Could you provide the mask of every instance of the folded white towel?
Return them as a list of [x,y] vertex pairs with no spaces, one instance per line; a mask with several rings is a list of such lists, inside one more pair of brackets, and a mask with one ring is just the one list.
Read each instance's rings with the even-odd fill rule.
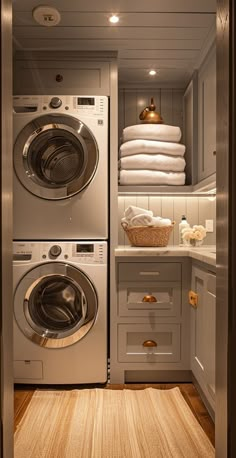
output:
[[134,206],[130,206],[126,208],[124,213],[124,217],[129,221],[135,216],[140,214],[144,214],[148,215],[152,217],[153,216],[153,212],[149,210],[144,209],[139,207]]
[[181,136],[181,129],[176,126],[171,126],[163,124],[139,124],[137,125],[129,126],[123,129],[123,142],[130,141],[128,140],[143,139],[156,140],[179,143]]
[[130,226],[154,226],[158,227],[169,226],[171,225],[171,220],[167,218],[157,217],[153,217],[149,215],[143,214],[139,214],[141,215],[137,215],[131,219],[130,224]]
[[154,170],[173,171],[180,172],[184,171],[186,163],[184,157],[177,157],[159,154],[136,154],[138,155],[127,156],[120,159],[119,164],[120,168],[125,169],[140,169],[144,170],[145,169]]
[[120,170],[119,175],[120,185],[185,185],[185,172],[165,172],[161,171],[141,170]]
[[158,154],[158,153],[171,155],[178,156],[184,156],[186,148],[185,145],[179,143],[159,141],[151,140],[137,139],[133,140],[127,141],[121,145],[120,150],[120,157],[123,157],[136,154]]

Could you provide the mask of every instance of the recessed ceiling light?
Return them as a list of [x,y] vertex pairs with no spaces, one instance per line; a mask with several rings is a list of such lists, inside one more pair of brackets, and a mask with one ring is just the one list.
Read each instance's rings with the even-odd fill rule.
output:
[[119,17],[116,15],[112,15],[109,19],[110,22],[114,24],[119,22]]
[[153,76],[156,75],[157,72],[156,71],[152,69],[152,70],[149,71],[149,75]]

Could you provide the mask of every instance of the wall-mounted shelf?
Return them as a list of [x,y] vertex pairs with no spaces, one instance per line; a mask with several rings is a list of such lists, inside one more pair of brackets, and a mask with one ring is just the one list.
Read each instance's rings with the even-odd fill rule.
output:
[[208,194],[215,195],[216,193],[216,174],[214,174],[209,177],[203,180],[195,185],[173,186],[144,186],[146,185],[140,186],[118,186],[118,196],[127,195],[137,194],[148,195],[169,195],[173,196],[184,195],[190,195],[194,194],[195,196],[200,195],[210,195]]

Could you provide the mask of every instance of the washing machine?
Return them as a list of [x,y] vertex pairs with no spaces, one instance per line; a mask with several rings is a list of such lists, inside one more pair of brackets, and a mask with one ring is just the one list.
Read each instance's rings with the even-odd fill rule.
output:
[[14,379],[15,383],[34,384],[65,384],[104,383],[107,379],[107,242],[82,241],[68,242],[13,242],[14,320]]
[[14,222],[13,239],[18,240],[106,240],[108,236],[108,97],[101,96],[15,96],[13,103],[14,108],[13,117],[14,143],[13,159],[14,167],[13,190],[13,212]]

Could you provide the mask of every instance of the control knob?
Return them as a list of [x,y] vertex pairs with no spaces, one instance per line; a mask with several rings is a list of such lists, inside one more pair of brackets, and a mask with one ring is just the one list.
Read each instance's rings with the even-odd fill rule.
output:
[[61,99],[57,97],[53,97],[50,102],[50,107],[54,109],[55,109],[59,108],[62,104],[62,103]]
[[60,246],[58,245],[54,245],[50,248],[49,253],[51,256],[56,258],[57,257],[61,254],[61,250],[62,251]]

